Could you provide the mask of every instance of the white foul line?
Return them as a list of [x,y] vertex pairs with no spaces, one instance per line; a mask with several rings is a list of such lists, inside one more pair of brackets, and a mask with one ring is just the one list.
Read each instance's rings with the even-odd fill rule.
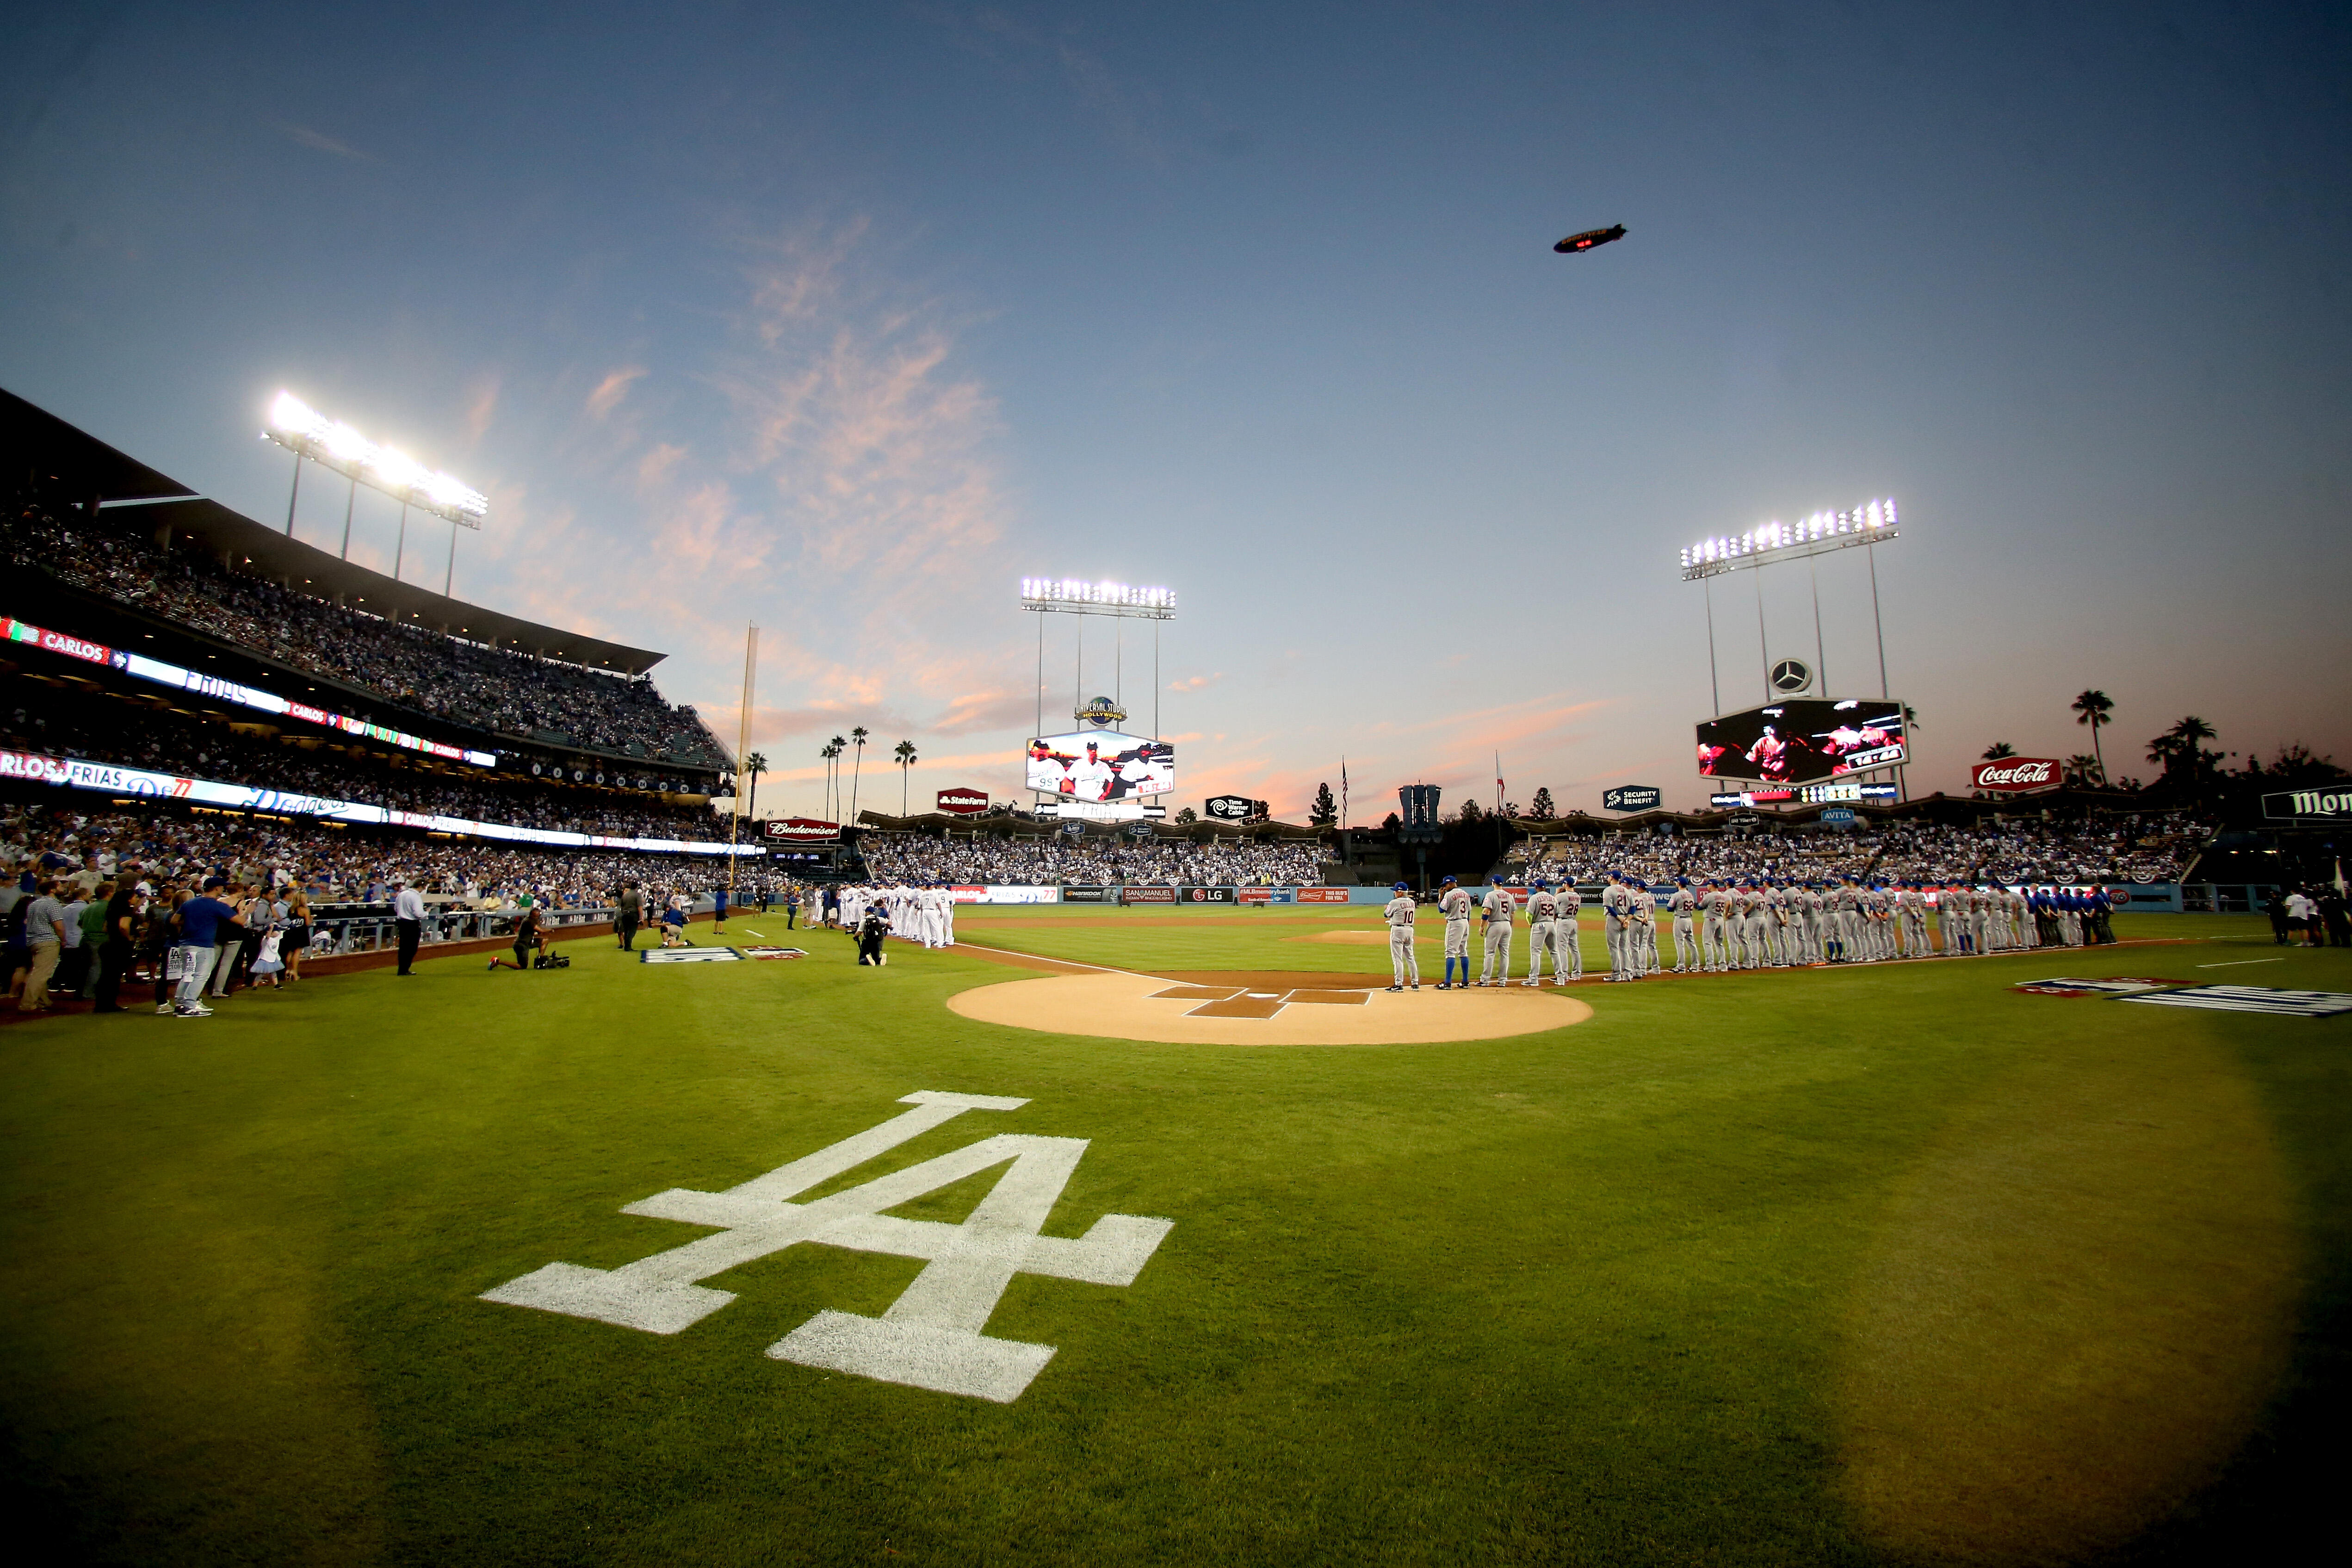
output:
[[2283,958],[2267,958],[2267,959],[2250,961],[2234,961],[2230,963],[2205,964],[2195,966],[2202,969],[2220,967],[2230,967],[2283,962],[2286,961]]

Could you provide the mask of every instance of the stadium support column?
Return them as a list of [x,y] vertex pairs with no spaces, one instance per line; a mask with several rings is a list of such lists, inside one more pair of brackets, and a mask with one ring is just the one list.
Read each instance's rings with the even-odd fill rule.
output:
[[1767,645],[1764,607],[1760,591],[1760,570],[1754,573],[1759,624],[1759,671],[1763,680],[1763,700],[1769,704],[1773,695],[1770,683],[1770,660]]
[[293,479],[289,497],[289,504],[286,531],[289,540],[293,535],[297,502],[299,499],[299,486],[303,457],[301,446],[298,444],[294,447],[295,458]]
[[445,598],[451,597],[451,586],[454,577],[454,556],[457,535],[457,525],[453,516],[451,522],[451,535],[447,564],[445,574],[445,584],[444,595]]
[[1825,670],[1825,651],[1819,599],[1817,557],[1808,556],[1809,574],[1811,578],[1817,641],[1817,659],[1814,673],[1817,691],[1826,696],[1829,689]]
[[1711,713],[1719,717],[1723,710],[1720,700],[1718,665],[1715,635],[1712,620],[1711,590],[1711,576],[1701,578],[1706,603],[1710,663],[1710,678],[1712,702]]
[[1874,619],[1882,679],[1882,700],[1887,700],[1889,695],[1884,643],[1883,624],[1880,615],[1878,586],[1875,574],[1874,554],[1875,542],[1864,547],[1868,562],[1873,598]]
[[394,575],[396,582],[399,580],[404,551],[405,515],[408,509],[407,502],[404,498],[401,507],[399,527],[396,538],[395,560]]
[[347,562],[358,479],[354,471],[351,481],[341,542],[341,558]]

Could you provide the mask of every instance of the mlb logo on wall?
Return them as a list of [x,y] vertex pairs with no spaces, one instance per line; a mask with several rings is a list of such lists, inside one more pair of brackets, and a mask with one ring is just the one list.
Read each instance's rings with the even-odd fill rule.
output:
[[641,963],[678,964],[737,962],[740,955],[730,947],[710,947],[704,948],[648,949],[641,951],[639,955]]
[[2151,994],[2123,997],[2127,1002],[2215,1010],[2239,1011],[2292,1016],[2324,1017],[2352,1012],[2352,994],[2233,985],[2210,985]]

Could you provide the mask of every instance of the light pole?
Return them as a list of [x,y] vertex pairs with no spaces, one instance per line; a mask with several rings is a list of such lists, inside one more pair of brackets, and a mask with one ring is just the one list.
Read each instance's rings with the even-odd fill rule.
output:
[[373,442],[345,423],[330,420],[288,392],[280,392],[270,405],[263,437],[287,448],[296,456],[286,532],[293,533],[302,462],[307,458],[351,480],[340,556],[348,561],[357,488],[363,483],[401,501],[402,510],[394,575],[397,578],[404,557],[405,512],[412,505],[448,520],[452,526],[449,557],[445,573],[445,598],[453,587],[457,531],[460,526],[478,531],[487,514],[487,498],[446,472],[430,471],[395,449]]

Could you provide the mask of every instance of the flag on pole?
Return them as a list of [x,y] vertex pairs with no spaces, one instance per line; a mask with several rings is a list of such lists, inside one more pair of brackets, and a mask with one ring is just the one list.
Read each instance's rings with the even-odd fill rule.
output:
[[1505,784],[1498,752],[1496,755],[1496,811],[1498,816],[1502,814],[1504,804]]

